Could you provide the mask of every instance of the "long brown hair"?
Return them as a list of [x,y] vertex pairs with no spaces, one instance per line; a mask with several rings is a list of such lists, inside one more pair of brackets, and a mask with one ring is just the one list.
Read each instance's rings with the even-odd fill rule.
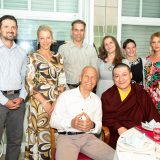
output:
[[115,53],[115,57],[113,63],[114,65],[120,63],[121,62],[123,58],[121,50],[119,45],[116,39],[117,38],[115,38],[112,36],[108,35],[104,37],[102,41],[101,46],[99,48],[99,58],[103,60],[105,63],[105,60],[108,56],[108,52],[106,50],[104,46],[104,41],[109,38],[111,38],[113,41],[116,47]]

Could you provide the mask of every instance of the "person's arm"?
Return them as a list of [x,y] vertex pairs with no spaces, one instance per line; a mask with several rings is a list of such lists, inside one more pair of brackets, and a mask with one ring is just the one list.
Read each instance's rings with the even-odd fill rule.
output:
[[59,129],[63,129],[67,131],[69,127],[70,129],[71,127],[71,125],[72,117],[71,117],[68,115],[66,110],[67,106],[67,98],[65,92],[63,92],[58,98],[56,102],[54,110],[51,115],[50,124],[51,127],[54,128]]
[[97,64],[98,58],[98,56],[94,47],[91,48],[91,52],[90,55],[91,53],[90,61],[90,65],[96,68],[97,69],[98,68]]
[[34,96],[42,105],[47,113],[50,114],[51,111],[53,107],[51,103],[46,99],[45,98],[38,90],[37,86],[36,73],[37,75],[36,71],[36,67],[34,63],[34,59],[31,55],[29,56],[28,57],[28,64],[27,66],[26,81],[25,85],[27,92],[28,90],[29,96]]
[[92,118],[91,119],[94,123],[94,128],[91,128],[90,132],[91,131],[93,133],[100,133],[102,128],[102,105],[101,100],[98,100],[96,104],[96,111],[95,109],[94,114]]
[[9,99],[3,95],[3,94],[0,90],[0,102],[3,106],[4,105],[8,102]]
[[25,57],[23,63],[22,62],[21,74],[22,88],[21,88],[19,97],[18,97],[14,99],[13,100],[13,101],[17,106],[21,106],[19,105],[24,101],[27,96],[27,91],[25,89],[25,77],[26,73],[27,61],[27,57]]
[[112,129],[117,131],[118,133],[118,129],[122,127],[124,127],[120,122],[118,119],[117,114],[117,113],[114,108],[113,109],[112,103],[109,102],[113,100],[112,99],[108,100],[109,99],[105,98],[106,94],[105,97],[102,93],[102,99],[101,97],[102,103],[102,107],[103,115],[102,122],[104,126],[108,126],[109,128],[113,128]]
[[58,74],[58,89],[61,94],[65,89],[66,87],[66,76],[64,70],[63,64],[63,60],[61,56],[61,55],[58,54],[58,61],[61,66],[61,69],[59,73]]
[[23,99],[24,101],[25,99],[26,98],[28,93],[27,92],[25,88],[25,79],[27,67],[27,57],[25,56],[22,67],[21,72],[22,86],[19,97]]

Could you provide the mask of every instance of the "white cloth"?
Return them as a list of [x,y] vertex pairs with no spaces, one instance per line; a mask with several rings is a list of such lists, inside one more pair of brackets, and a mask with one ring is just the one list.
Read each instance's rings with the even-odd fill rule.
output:
[[0,103],[3,105],[7,103],[8,99],[8,98],[3,95],[1,91],[17,90],[21,89],[19,97],[25,99],[27,95],[27,93],[24,86],[25,77],[27,61],[26,58],[26,54],[24,50],[16,44],[14,42],[13,45],[11,48],[7,48],[0,39]]
[[145,123],[141,122],[143,128],[149,130],[153,131],[153,128],[156,127],[160,127],[160,122],[157,122],[153,119],[149,122],[146,121]]
[[81,48],[79,48],[72,42],[68,42],[68,43],[61,45],[58,50],[58,53],[60,53],[63,59],[64,65],[64,70],[66,75],[66,79],[68,84],[75,84],[79,83],[79,79],[81,72],[84,67],[89,65],[93,66],[97,68],[97,61],[98,57],[94,47],[85,43],[83,43]]
[[[136,138],[138,136],[140,138],[139,135],[142,135],[143,138],[143,133],[140,132],[134,128],[132,128],[121,134],[117,142],[116,151],[114,158],[114,160],[148,160],[155,160],[155,142],[150,139],[147,137],[146,136],[143,140],[142,138],[143,144],[142,142],[141,147],[136,145],[142,140]],[[130,140],[128,139],[132,138],[136,137],[135,138],[135,140],[138,143],[137,144],[133,146],[133,143],[135,143],[137,143],[136,142],[133,142],[134,141],[134,139],[131,140],[126,144],[123,143],[122,139],[125,139],[123,138]],[[132,137],[134,136],[131,135],[136,135],[136,136]]]
[[77,88],[69,90],[66,91],[61,94],[57,100],[53,114],[52,112],[50,123],[51,127],[58,129],[59,132],[68,131],[72,132],[76,132],[80,131],[71,127],[71,123],[72,119],[76,117],[79,114],[83,112],[85,112],[95,124],[95,128],[90,130],[91,131],[87,133],[100,133],[102,125],[102,113],[101,102],[98,96],[91,92],[89,98],[88,96],[85,100],[82,96],[80,92],[79,87],[77,87]]

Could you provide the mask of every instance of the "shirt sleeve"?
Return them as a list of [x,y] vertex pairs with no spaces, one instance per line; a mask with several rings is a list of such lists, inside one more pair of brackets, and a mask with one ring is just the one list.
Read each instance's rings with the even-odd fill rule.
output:
[[97,70],[98,67],[97,66],[98,56],[96,51],[94,47],[92,47],[91,50],[91,56],[92,54],[90,61],[90,65],[96,68]]
[[96,134],[101,132],[102,126],[102,105],[100,99],[98,102],[97,100],[96,109],[94,112],[94,116],[92,120],[95,124],[95,128],[91,129],[90,132]]
[[0,102],[3,106],[4,105],[8,102],[9,99],[3,95],[3,94],[0,90]]
[[21,73],[22,81],[22,86],[19,97],[23,98],[24,100],[26,98],[28,93],[27,92],[25,88],[25,79],[27,64],[27,57],[25,57],[24,60],[22,67]]
[[63,129],[67,131],[70,127],[71,129],[71,121],[72,119],[67,115],[66,106],[65,107],[66,103],[66,98],[64,93],[61,94],[57,100],[54,111],[52,113],[50,121],[50,126],[53,128],[55,128],[59,130]]

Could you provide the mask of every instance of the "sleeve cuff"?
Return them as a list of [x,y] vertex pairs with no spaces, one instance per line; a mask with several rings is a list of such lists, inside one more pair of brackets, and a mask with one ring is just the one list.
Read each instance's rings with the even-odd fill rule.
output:
[[0,99],[0,103],[3,105],[5,105],[8,101],[9,99],[8,98],[4,96],[4,97]]

